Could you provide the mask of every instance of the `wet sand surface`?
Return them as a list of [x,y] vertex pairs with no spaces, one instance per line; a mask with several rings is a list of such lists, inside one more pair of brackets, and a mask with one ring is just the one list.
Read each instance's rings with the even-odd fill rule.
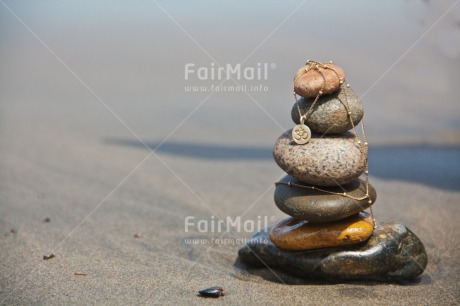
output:
[[[164,1],[114,2],[1,1],[0,14],[0,304],[256,304],[458,304],[459,300],[460,127],[459,42],[460,3],[438,20],[456,2],[448,1],[443,5],[415,1],[375,4],[359,1],[346,4],[339,1],[324,4],[298,1],[237,3],[204,1],[179,5]],[[202,232],[194,225],[186,233],[183,220],[190,215],[195,221],[234,218],[253,221],[267,217],[270,226],[286,216],[273,203],[274,182],[283,175],[270,154],[277,137],[291,127],[292,77],[306,59],[333,60],[345,69],[348,81],[364,102],[370,150],[370,181],[379,194],[374,209],[378,222],[397,221],[404,223],[424,241],[429,258],[428,267],[419,280],[404,284],[368,283],[330,283],[305,281],[277,271],[245,269],[235,260],[242,240],[251,236],[250,231]],[[261,92],[186,92],[186,86],[217,86],[220,80],[201,80],[194,74],[186,81],[183,69],[188,62],[198,67],[210,67],[213,60],[222,65],[243,63],[243,67],[268,63],[268,79],[238,82],[268,89]],[[198,289],[221,284],[228,294],[216,300],[196,297]],[[54,254],[53,259],[43,260],[43,255]],[[236,86],[231,80],[222,85]],[[214,238],[229,240],[212,243]]]

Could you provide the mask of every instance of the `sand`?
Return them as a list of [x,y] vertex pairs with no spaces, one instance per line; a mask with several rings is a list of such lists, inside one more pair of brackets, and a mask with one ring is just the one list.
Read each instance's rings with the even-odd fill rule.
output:
[[[460,183],[459,62],[455,47],[441,40],[460,31],[449,26],[458,14],[458,7],[402,57],[404,53],[448,7],[426,12],[414,4],[371,5],[358,1],[327,10],[319,4],[304,3],[285,22],[281,23],[301,3],[289,2],[278,4],[215,4],[211,2],[183,5],[160,2],[161,7],[192,37],[193,41],[153,2],[126,3],[101,1],[88,3],[48,1],[39,3],[6,1],[7,6],[35,33],[36,37],[0,2],[0,231],[0,304],[229,304],[233,305],[270,304],[458,304]],[[365,103],[370,152],[370,179],[378,194],[375,211],[378,222],[397,220],[405,224],[424,241],[430,264],[421,278],[408,284],[310,282],[266,269],[248,271],[235,264],[241,243],[252,231],[204,232],[193,226],[185,232],[185,217],[198,221],[241,217],[243,221],[267,218],[270,226],[286,216],[273,203],[274,182],[284,175],[270,155],[276,139],[293,124],[290,120],[292,75],[307,59],[334,60],[345,69],[349,82]],[[268,92],[214,92],[185,92],[185,85],[218,85],[216,80],[183,79],[186,63],[209,67],[212,61],[202,49],[223,65],[239,63],[255,49],[244,65],[271,64],[267,79],[242,83],[267,86]],[[224,286],[227,296],[216,300],[197,297],[197,290],[216,285]],[[187,244],[188,239],[201,239],[199,244]],[[56,255],[52,259],[42,260],[48,254]]]

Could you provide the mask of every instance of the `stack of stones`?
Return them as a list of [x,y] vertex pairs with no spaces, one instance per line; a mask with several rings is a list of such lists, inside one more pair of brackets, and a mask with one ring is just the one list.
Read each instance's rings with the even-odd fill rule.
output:
[[345,72],[331,61],[325,69],[322,64],[310,70],[312,63],[308,62],[295,74],[294,92],[301,96],[292,108],[291,117],[296,124],[301,123],[301,115],[308,114],[304,122],[312,131],[311,137],[305,145],[294,141],[292,130],[285,132],[277,141],[273,150],[274,160],[288,174],[276,183],[274,199],[278,208],[290,216],[272,228],[264,229],[255,234],[239,252],[240,260],[252,266],[264,266],[280,269],[288,273],[307,278],[337,280],[366,280],[399,281],[412,279],[422,274],[427,264],[427,256],[422,241],[403,225],[398,223],[389,223],[376,226],[375,221],[365,210],[375,203],[377,194],[374,188],[358,177],[367,170],[367,143],[362,143],[355,133],[349,132],[363,119],[364,111],[362,102],[345,81]]

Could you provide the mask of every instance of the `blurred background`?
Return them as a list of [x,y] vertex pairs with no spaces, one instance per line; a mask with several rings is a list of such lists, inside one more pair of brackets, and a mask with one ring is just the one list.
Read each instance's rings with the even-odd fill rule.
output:
[[[346,70],[349,82],[365,103],[367,130],[377,155],[388,146],[408,147],[425,152],[428,146],[458,146],[460,142],[460,105],[457,101],[460,64],[460,9],[451,1],[396,1],[370,4],[365,1],[335,1],[324,3],[318,1],[260,2],[242,3],[199,1],[193,3],[138,1],[127,3],[123,1],[19,1],[5,1],[1,11],[1,117],[4,144],[10,129],[25,129],[29,137],[43,129],[58,127],[61,133],[91,134],[93,138],[127,141],[137,140],[133,133],[156,146],[168,136],[167,143],[214,145],[241,145],[271,147],[278,134],[292,125],[289,114],[292,104],[291,85],[293,73],[308,59],[324,61],[332,59]],[[237,65],[253,67],[260,63],[269,63],[268,80],[239,83],[265,86],[266,91],[242,93],[211,92],[186,92],[185,86],[219,84],[216,80],[184,79],[184,67],[189,62],[198,67],[209,67],[215,61],[216,66]],[[165,146],[168,153],[186,154],[185,150],[170,150]],[[222,85],[236,86],[231,80]],[[174,133],[170,133],[187,118]]]
[[[126,302],[140,302],[118,285],[128,280],[140,292],[170,292],[167,283],[150,283],[150,274],[161,275],[181,262],[178,268],[206,276],[206,265],[217,268],[212,272],[225,278],[232,269],[238,246],[223,247],[222,253],[210,256],[203,246],[184,246],[183,217],[191,215],[202,218],[244,215],[248,219],[261,215],[284,217],[273,204],[273,184],[283,173],[271,158],[271,150],[278,136],[293,125],[291,118],[293,74],[309,59],[324,61],[332,60],[346,70],[348,81],[364,102],[370,150],[371,182],[380,194],[375,207],[380,220],[396,219],[413,227],[426,243],[437,265],[428,267],[432,279],[441,281],[455,276],[451,266],[459,261],[453,250],[458,250],[458,226],[454,224],[460,198],[460,6],[457,1],[219,1],[14,1],[0,0],[0,229],[4,234],[15,228],[17,240],[3,239],[0,273],[2,296],[12,303],[47,301],[41,291],[56,292],[55,301],[65,302],[58,290],[82,299],[82,292],[68,284],[35,284],[34,276],[54,273],[56,281],[65,279],[65,269],[93,269],[100,278],[83,285],[90,298],[124,297]],[[210,86],[220,84],[215,80],[185,79],[185,65],[192,63],[197,68],[240,64],[245,67],[268,62],[268,79],[239,82],[266,88],[261,92],[189,92],[185,86]],[[51,249],[67,260],[56,267],[43,267],[39,258]],[[173,281],[185,288],[193,283],[186,277]],[[105,259],[89,268],[86,264],[89,257]],[[141,243],[130,238],[137,232],[145,233]],[[151,267],[152,256],[165,264]],[[50,217],[52,226],[42,224],[44,217]],[[29,290],[26,295],[20,291],[27,283]],[[231,79],[221,85],[236,85]],[[115,262],[126,268],[117,270]],[[246,232],[236,236],[250,237]],[[440,228],[435,224],[449,224]]]

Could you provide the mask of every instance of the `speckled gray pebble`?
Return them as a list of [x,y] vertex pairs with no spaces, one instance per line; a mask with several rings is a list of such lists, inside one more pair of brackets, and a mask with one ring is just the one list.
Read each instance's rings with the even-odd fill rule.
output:
[[422,274],[428,263],[427,253],[424,246],[417,236],[400,223],[389,223],[378,227],[366,242],[356,245],[345,247],[329,248],[307,251],[288,251],[278,248],[270,241],[269,234],[271,228],[263,229],[253,236],[244,247],[240,249],[238,253],[241,261],[253,267],[270,267],[270,269],[279,269],[291,274],[308,279],[351,280],[400,281],[413,279]]
[[[352,128],[345,105],[345,101],[348,101],[349,109],[351,113],[351,117],[355,126],[362,120],[364,113],[364,108],[362,103],[358,96],[353,91],[353,90],[343,85],[339,91],[338,91],[328,95],[324,95],[319,98],[312,112],[306,119],[305,124],[314,132],[321,134],[336,134],[348,131]],[[298,101],[302,114],[306,114],[315,98],[308,98],[300,97]],[[300,118],[297,106],[294,104],[291,113],[292,120],[297,124],[300,124]]]
[[276,162],[286,173],[295,178],[309,184],[320,186],[335,186],[349,183],[360,176],[365,169],[367,154],[366,150],[362,150],[361,146],[357,142],[353,134],[349,132],[337,135],[326,135],[322,137],[314,134],[307,144],[299,145],[294,142],[291,135],[292,131],[291,129],[280,136],[275,145],[273,151],[273,155]]
[[[328,222],[342,219],[356,214],[366,209],[376,201],[376,192],[372,185],[369,185],[369,194],[372,204],[368,203],[369,199],[358,200],[343,196],[330,194],[317,190],[307,189],[295,186],[290,186],[279,184],[275,188],[274,199],[276,204],[279,209],[289,215],[297,219],[306,220],[312,223]],[[365,182],[359,179],[357,179],[346,185],[331,187],[323,187],[325,190],[338,193],[345,192],[349,195],[355,197],[360,197],[365,196],[366,192]],[[280,182],[302,185],[306,184],[290,176],[285,176]]]

